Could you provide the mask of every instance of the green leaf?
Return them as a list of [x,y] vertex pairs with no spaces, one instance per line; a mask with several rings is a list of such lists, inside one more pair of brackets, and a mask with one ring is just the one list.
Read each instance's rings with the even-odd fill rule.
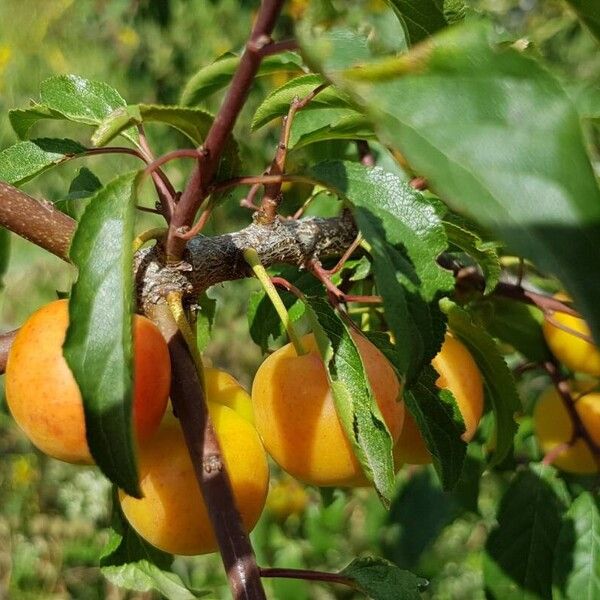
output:
[[132,405],[133,357],[132,339],[133,303],[132,247],[136,192],[138,171],[127,173],[113,180],[93,196],[76,230],[70,250],[70,257],[79,270],[78,278],[72,289],[69,305],[69,323],[63,353],[77,381],[83,398],[88,446],[96,463],[110,480],[131,495],[139,497],[138,479],[132,434],[131,411]]
[[384,526],[390,527],[390,535],[381,536],[382,549],[386,557],[401,567],[410,569],[419,567],[421,557],[433,546],[443,530],[456,518],[458,506],[452,495],[443,491],[436,475],[432,469],[426,467],[415,471],[408,477],[402,479],[389,511],[385,517]]
[[207,347],[209,342],[216,310],[217,303],[215,299],[209,298],[206,294],[202,294],[197,302],[196,325],[196,338],[199,352],[203,352]]
[[375,134],[370,123],[363,115],[352,109],[334,108],[336,109],[324,109],[308,111],[303,110],[297,113],[294,119],[291,131],[289,145],[289,149],[298,149],[313,143],[329,140],[339,140],[374,139]]
[[132,126],[149,122],[157,122],[169,125],[186,135],[197,147],[202,143],[214,119],[213,115],[201,109],[176,106],[137,104],[119,108],[107,116],[99,125],[92,137],[92,142],[97,146],[103,146],[124,130]]
[[115,489],[113,504],[112,526],[108,543],[100,562],[102,574],[115,585],[131,590],[143,592],[155,590],[168,600],[192,600],[203,595],[194,594],[185,585],[178,575],[169,571],[173,561],[173,556],[157,549],[141,538],[129,524],[122,514]]
[[86,148],[73,140],[49,138],[41,138],[36,140],[20,142],[0,152],[0,180],[18,186],[32,179],[51,168],[73,157],[85,152]]
[[160,570],[157,566],[146,560],[141,560],[132,564],[127,564],[117,567],[102,567],[101,572],[110,582],[119,587],[140,592],[158,591],[166,600],[193,600],[210,595],[210,592],[192,592],[176,573]]
[[[276,118],[287,114],[294,99],[302,99],[306,97],[326,81],[321,75],[309,74],[297,77],[270,93],[255,112],[252,123],[252,129],[256,130]],[[352,108],[352,104],[348,96],[329,86],[314,97],[298,115],[319,109],[330,108]]]
[[[92,142],[97,146],[105,145],[115,137],[135,125],[152,122],[166,124],[181,132],[196,146],[200,146],[204,140],[214,120],[213,115],[201,109],[176,106],[138,104],[119,108],[107,116],[99,125],[92,137]],[[230,136],[227,141],[219,169],[219,178],[232,177],[239,169],[239,161],[238,146],[234,138]]]
[[75,75],[60,75],[49,78],[42,82],[40,89],[42,104],[51,110],[61,114],[67,119],[75,122],[92,125],[97,125],[118,107],[126,106],[126,102],[115,89],[103,82],[88,80]]
[[485,454],[483,446],[475,442],[467,444],[467,453],[464,460],[462,472],[459,480],[453,491],[453,495],[464,509],[476,514],[479,512],[479,498],[480,490],[483,474],[486,468],[485,459]]
[[[456,2],[450,2],[442,0],[387,0],[388,4],[392,7],[395,13],[398,17],[404,29],[408,45],[412,46],[428,37],[447,26],[448,22],[444,13],[446,4],[456,4]],[[460,14],[460,6],[457,11],[453,11]]]
[[9,263],[10,257],[10,235],[9,231],[2,227],[0,227],[0,290],[2,290],[4,286],[3,278],[7,271]]
[[581,118],[600,122],[600,87],[595,80],[590,81],[563,81],[562,84],[578,111]]
[[404,393],[404,402],[414,419],[421,433],[426,446],[433,458],[433,463],[444,489],[451,490],[456,486],[461,477],[466,453],[467,444],[460,438],[466,429],[460,411],[452,393],[448,390],[440,390],[435,384],[439,376],[432,367],[428,366],[423,369],[419,377]]
[[65,117],[60,112],[53,110],[42,104],[32,103],[32,105],[24,109],[14,109],[9,111],[9,119],[12,127],[18,137],[22,140],[26,139],[29,131],[38,121],[50,119],[53,120],[64,120]]
[[344,430],[366,475],[374,484],[384,504],[389,505],[394,487],[394,473],[392,453],[392,439],[373,395],[361,357],[347,327],[325,299],[314,297],[306,297],[307,309],[319,350],[324,362],[337,413]]
[[88,204],[89,198],[103,186],[100,181],[87,167],[82,167],[78,172],[76,176],[71,183],[68,193],[65,199],[55,202],[53,205],[66,214],[79,221],[83,215]]
[[101,557],[100,562],[100,567],[119,567],[140,561],[147,561],[164,570],[170,569],[173,561],[173,556],[156,548],[143,539],[131,526],[123,515],[118,497],[118,491],[116,486],[113,490],[113,497],[110,536]]
[[444,220],[444,226],[448,240],[451,244],[455,246],[475,260],[482,269],[485,280],[485,288],[484,292],[488,294],[495,288],[499,280],[501,269],[500,261],[498,253],[498,244],[495,242],[484,242],[478,234],[468,229],[461,224],[448,220]]
[[397,355],[394,362],[402,375],[411,378],[438,353],[446,330],[435,300],[441,291],[450,291],[455,283],[452,275],[438,265],[436,259],[448,246],[443,225],[434,206],[397,176],[378,168],[370,168],[354,163],[336,161],[317,164],[309,173],[321,185],[326,187],[352,204],[354,216],[360,231],[371,247],[370,252],[373,258],[375,280],[378,292],[382,296],[387,320],[396,340],[403,340],[396,345]]
[[[375,63],[360,63],[359,67],[341,72],[326,68],[330,59],[325,55],[320,58],[326,75],[355,99],[372,119],[382,140],[399,149],[416,173],[425,177],[439,196],[450,205],[492,231],[517,255],[527,257],[540,268],[558,276],[588,321],[596,339],[600,340],[600,279],[597,252],[600,241],[600,191],[586,149],[577,112],[563,89],[547,70],[511,47],[491,45],[489,29],[476,23],[448,28],[410,53]],[[301,30],[301,46],[316,60],[315,45],[324,45],[322,30],[317,38],[307,33],[306,27]]]
[[[187,106],[196,105],[211,95],[228,85],[232,78],[240,61],[240,57],[232,54],[228,54],[209,65],[201,69],[188,81],[181,95],[181,104]],[[302,72],[302,60],[299,55],[293,52],[286,52],[280,54],[269,56],[262,60],[257,76],[258,77],[276,73],[289,73]]]
[[403,570],[394,564],[382,558],[370,557],[357,558],[341,571],[340,575],[350,578],[355,584],[355,588],[374,600],[420,600],[421,596],[420,592],[425,588],[426,582],[409,571]]
[[561,528],[561,521],[568,495],[563,482],[557,478],[553,469],[545,467],[534,470],[525,470],[518,472],[502,499],[497,517],[498,525],[489,535],[484,556],[484,579],[491,596],[500,600],[544,600],[551,597],[552,569],[556,546]]
[[538,308],[508,299],[490,295],[486,300],[474,306],[474,310],[479,320],[491,335],[509,344],[528,359],[539,364],[550,359],[550,353],[545,341],[542,330],[543,314]]
[[301,21],[298,30],[303,56],[313,71],[326,73],[341,71],[352,65],[361,64],[368,64],[374,57],[368,37],[364,30],[359,32],[345,26],[338,26],[331,23],[331,19],[327,18],[315,28],[317,33],[309,44],[305,44],[303,31],[310,25],[308,19]]
[[490,334],[473,322],[469,313],[448,299],[442,299],[440,303],[443,312],[447,315],[449,328],[465,344],[472,355],[481,373],[493,409],[496,426],[496,446],[489,467],[499,464],[511,451],[517,427],[514,418],[515,414],[521,412],[522,408],[513,376]]
[[[465,430],[463,419],[453,394],[448,390],[440,390],[435,383],[439,376],[430,364],[421,369],[417,380],[408,384],[404,390],[403,397],[406,406],[415,421],[427,448],[432,455],[434,466],[444,489],[449,490],[454,488],[461,477],[467,446],[461,437]],[[388,359],[395,368],[395,350],[387,334],[380,332],[369,332],[365,335]]]
[[600,12],[596,0],[567,0],[568,4],[573,8],[579,18],[589,29],[591,33],[595,36],[597,40],[600,40]]
[[553,597],[557,600],[593,600],[600,597],[600,512],[597,499],[590,492],[584,492],[576,498],[570,507],[563,522],[557,542],[554,560],[554,578]]
[[[52,77],[43,81],[40,87],[41,103],[34,103],[30,107],[10,111],[9,116],[13,128],[20,138],[24,139],[33,125],[43,119],[66,120],[89,125],[98,125],[117,108],[126,106],[126,102],[114,88],[102,82],[88,80],[75,75],[61,75]],[[139,140],[136,130],[131,130],[123,133],[129,140],[135,143]]]

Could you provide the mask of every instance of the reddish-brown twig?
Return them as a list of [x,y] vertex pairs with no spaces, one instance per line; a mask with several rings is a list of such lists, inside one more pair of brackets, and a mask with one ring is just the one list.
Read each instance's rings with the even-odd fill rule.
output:
[[199,234],[202,230],[206,224],[212,213],[212,208],[208,207],[203,211],[198,220],[190,230],[184,233],[177,233],[183,239],[188,240]]
[[327,270],[323,268],[323,273],[324,273],[330,276],[339,272],[344,266],[347,261],[360,245],[363,239],[361,234],[359,234],[351,245],[342,256],[336,265],[331,269]]
[[72,237],[76,227],[76,221],[54,207],[52,203],[44,200],[36,200],[15,187],[0,181],[0,225],[28,240],[64,260],[69,262],[69,250]]
[[305,297],[302,291],[290,282],[284,278],[277,276],[273,276],[275,277],[271,277],[271,280],[274,285],[280,287],[293,294],[298,298],[303,300]]
[[320,282],[325,286],[330,303],[336,306],[341,304],[354,303],[382,304],[383,300],[380,296],[372,295],[353,295],[344,293],[341,289],[334,284],[331,279],[331,272],[323,268],[319,260],[315,259],[311,259],[306,266]]
[[[283,175],[285,171],[285,165],[293,121],[296,114],[305,107],[323,90],[330,84],[325,83],[320,85],[313,90],[303,99],[295,98],[292,102],[288,111],[287,115],[283,117],[279,141],[275,155],[271,164],[267,172],[268,175]],[[281,192],[282,182],[273,182],[265,185],[265,190],[257,216],[257,221],[263,224],[268,224],[273,222],[277,215],[277,211],[281,202],[282,196]]]
[[332,573],[302,569],[280,568],[260,568],[260,576],[266,578],[285,578],[298,579],[310,581],[317,581],[332,584],[340,584],[355,589],[359,589],[355,581],[350,578],[337,573]]
[[223,102],[207,135],[203,146],[198,149],[202,157],[192,174],[178,204],[170,224],[170,229],[166,245],[167,259],[173,263],[181,260],[187,241],[176,234],[182,228],[191,227],[198,210],[207,196],[227,141],[233,130],[234,125],[247,97],[263,57],[261,53],[265,47],[272,43],[270,37],[283,5],[283,0],[263,0],[244,51]]
[[[162,213],[167,221],[170,220],[174,207],[175,196],[176,192],[170,181],[164,172],[159,169],[155,169],[151,174],[159,200]],[[145,130],[141,122],[137,127],[141,150],[145,160],[149,165],[154,161],[154,155],[147,138]]]
[[293,51],[299,48],[298,42],[294,39],[290,39],[277,42],[273,42],[263,47],[260,51],[261,56],[264,57],[273,55],[289,51]]
[[165,164],[171,161],[182,158],[189,158],[198,160],[201,156],[197,149],[180,149],[166,153],[149,163],[145,170],[145,174],[151,174]]
[[369,167],[374,167],[376,163],[375,157],[373,154],[369,144],[366,140],[357,140],[356,143],[359,159],[362,165]]
[[572,447],[576,439],[576,438],[557,445],[547,452],[542,460],[542,464],[547,465],[552,465],[555,461],[561,454],[567,450]]
[[240,206],[255,211],[259,209],[259,205],[255,204],[254,201],[257,195],[261,188],[261,184],[253,184],[248,193],[240,202]]
[[557,328],[567,333],[585,341],[594,346],[594,341],[591,337],[564,324],[557,321],[554,317],[554,313],[560,311],[548,310],[543,310],[544,314],[547,321]]

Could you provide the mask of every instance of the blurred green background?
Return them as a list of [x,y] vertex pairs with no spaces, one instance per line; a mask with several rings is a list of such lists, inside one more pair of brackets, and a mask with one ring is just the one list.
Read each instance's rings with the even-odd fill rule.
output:
[[[252,0],[3,0],[0,4],[0,149],[15,141],[6,112],[36,98],[40,81],[56,73],[75,73],[87,78],[108,81],[130,102],[176,103],[183,84],[197,69],[227,51],[240,49],[259,2]],[[363,552],[384,556],[430,580],[427,597],[452,600],[484,598],[481,570],[482,549],[508,478],[501,471],[481,477],[483,448],[476,441],[472,445],[461,493],[443,494],[431,469],[404,469],[399,476],[397,496],[387,514],[372,491],[320,493],[275,473],[267,509],[252,536],[260,563],[266,565],[338,570]],[[31,599],[94,599],[149,598],[153,595],[122,591],[104,581],[96,566],[107,535],[110,490],[107,482],[95,469],[70,466],[45,457],[33,449],[13,424],[4,407],[0,409],[0,598]],[[587,78],[600,74],[600,58],[590,38],[560,2],[528,0],[481,0],[472,6],[485,12],[515,38],[527,32],[537,51],[548,59],[556,71]],[[73,273],[67,266],[30,244],[13,236],[9,270],[0,294],[0,325],[4,331],[16,327],[33,311],[69,287]],[[261,354],[249,339],[245,314],[247,296],[257,285],[248,281],[225,284],[210,292],[219,301],[213,337],[207,353],[216,366],[228,369],[248,386]],[[248,123],[252,108],[270,90],[285,82],[285,76],[275,75],[258,82],[241,120],[239,139],[246,172],[261,172],[270,159],[278,132],[272,127],[250,136]],[[218,556],[176,560],[176,570],[193,588],[215,590],[212,597],[229,598]],[[354,593],[317,584],[282,580],[267,582],[269,597],[288,600],[352,598]],[[55,200],[62,198],[81,163],[67,165],[25,186],[29,193]],[[356,19],[366,8],[391,42],[403,34],[381,0],[357,0],[345,3]],[[218,209],[208,232],[228,232],[248,223],[251,215],[232,198]],[[148,132],[156,154],[187,144],[180,137],[159,127]],[[104,182],[122,167],[122,160],[102,157],[86,162]],[[280,38],[292,35],[294,17],[302,11],[306,0],[290,0],[280,26]],[[519,453],[536,458],[529,419],[522,421]],[[78,136],[67,124],[50,123],[39,127],[43,135]],[[533,398],[545,381],[528,376],[522,389],[525,400]],[[170,174],[178,185],[185,180],[186,166],[170,167]],[[216,109],[221,94],[209,101],[208,109]],[[152,222],[152,218],[142,218],[140,228]]]

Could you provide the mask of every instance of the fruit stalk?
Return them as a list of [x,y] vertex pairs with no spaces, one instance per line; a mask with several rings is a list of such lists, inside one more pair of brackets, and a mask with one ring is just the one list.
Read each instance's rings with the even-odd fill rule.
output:
[[262,263],[258,254],[254,248],[248,248],[243,251],[244,258],[251,268],[254,274],[261,284],[265,292],[271,301],[281,321],[285,328],[289,338],[299,356],[306,354],[306,352],[291,320],[285,306]]

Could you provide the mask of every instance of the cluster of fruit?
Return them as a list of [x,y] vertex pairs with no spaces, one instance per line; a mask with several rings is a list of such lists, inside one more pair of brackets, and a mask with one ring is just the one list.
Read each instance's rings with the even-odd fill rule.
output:
[[[321,486],[362,486],[368,483],[339,421],[321,357],[312,333],[301,340],[308,353],[298,356],[291,343],[274,352],[262,363],[255,377],[251,397],[229,373],[205,367],[204,377],[208,406],[243,522],[249,531],[256,524],[265,504],[270,477],[266,451],[287,473],[305,483]],[[218,549],[179,423],[168,408],[171,369],[167,347],[155,324],[137,314],[134,319],[134,351],[133,426],[136,440],[142,500],[120,493],[121,510],[136,531],[156,547],[175,554],[203,554]],[[35,446],[50,456],[70,462],[88,464],[92,462],[86,440],[84,415],[80,391],[61,352],[68,324],[68,302],[60,299],[36,311],[20,329],[9,354],[6,373],[6,399],[14,418]],[[401,386],[390,363],[376,347],[360,334],[352,333],[379,408],[393,440],[396,470],[403,464],[425,464],[433,460],[412,417],[405,411]],[[437,387],[452,391],[465,423],[464,442],[474,437],[483,411],[484,398],[482,378],[471,354],[450,332],[432,363],[438,374]],[[573,425],[556,393],[550,390],[540,398],[535,413],[537,435],[544,452],[572,439]],[[574,370],[600,375],[600,351],[593,347],[575,351],[572,336],[550,325],[545,330],[548,343],[559,359]],[[556,464],[563,469],[586,473],[597,468],[586,442],[578,440],[557,457]],[[600,394],[587,394],[578,399],[575,407],[590,435],[600,435]],[[576,355],[581,359],[576,365],[569,361]]]
[[[563,313],[556,313],[551,320],[545,320],[543,328],[544,336],[549,347],[556,359],[571,371],[584,377],[566,382],[573,402],[572,407],[579,417],[580,424],[594,444],[600,447],[600,393],[598,389],[600,373],[600,349],[589,342],[592,333],[585,321],[575,316]],[[588,443],[577,429],[565,402],[554,386],[550,386],[540,397],[534,409],[534,426],[539,445],[544,453],[555,453],[552,463],[561,470],[577,474],[591,474],[599,472],[599,463]]]

